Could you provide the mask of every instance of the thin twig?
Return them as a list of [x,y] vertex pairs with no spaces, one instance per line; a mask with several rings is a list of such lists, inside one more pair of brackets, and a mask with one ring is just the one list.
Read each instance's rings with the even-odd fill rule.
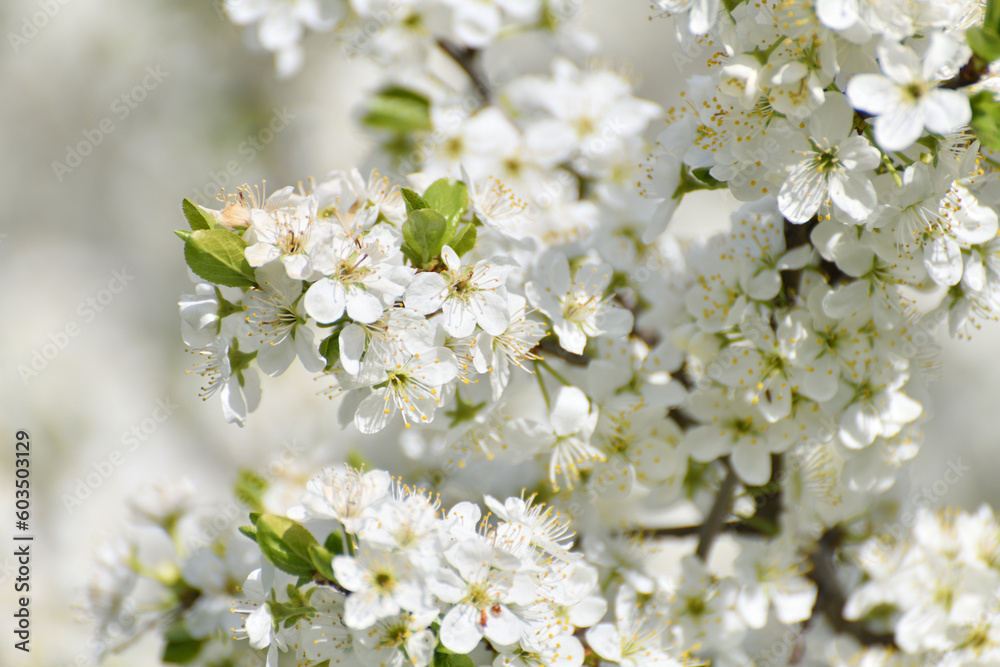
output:
[[578,366],[589,366],[590,358],[584,355],[575,354],[567,351],[561,347],[554,341],[550,339],[543,339],[536,347],[531,350],[532,354],[537,354],[539,350],[544,352],[549,355],[559,358],[568,363]]
[[[671,527],[634,529],[625,531],[624,535],[643,537],[653,539],[667,537],[687,537],[700,535],[704,527],[702,523],[698,525]],[[738,534],[761,535],[760,531],[743,521],[723,522],[722,530]]]
[[838,579],[833,555],[843,535],[842,528],[835,526],[827,531],[817,543],[817,549],[809,555],[813,570],[807,575],[817,585],[817,596],[813,614],[822,613],[837,632],[851,635],[865,646],[880,645],[896,647],[893,634],[873,632],[862,623],[845,619],[842,613],[846,600]]
[[460,46],[444,39],[440,39],[436,41],[440,48],[451,57],[454,62],[466,73],[477,93],[484,102],[488,103],[491,97],[491,88],[479,70],[478,63],[478,50]]
[[696,554],[702,561],[706,561],[714,540],[726,524],[725,519],[730,513],[733,498],[737,482],[737,477],[727,459],[723,459],[723,464],[727,470],[726,475],[721,484],[713,505],[699,532],[699,540],[696,550]]

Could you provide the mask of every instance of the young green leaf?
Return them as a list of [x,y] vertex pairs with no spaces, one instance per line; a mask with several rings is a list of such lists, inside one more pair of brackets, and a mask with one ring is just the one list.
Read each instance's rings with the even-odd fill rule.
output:
[[319,349],[320,353],[327,361],[324,371],[330,371],[334,366],[340,357],[339,339],[340,331],[336,330],[329,336],[321,341]]
[[430,102],[425,96],[400,86],[390,86],[377,93],[370,101],[367,113],[362,118],[362,123],[374,129],[387,130],[399,133],[405,133],[431,128],[430,113]]
[[190,200],[185,198],[182,203],[182,210],[190,226],[193,231],[210,229],[219,227],[217,222],[208,214],[203,211],[200,207]]
[[402,228],[403,236],[407,246],[419,259],[418,268],[426,267],[432,259],[438,256],[444,244],[449,240],[448,229],[448,224],[442,215],[429,209],[421,209],[410,212]]
[[335,555],[340,555],[344,553],[343,539],[340,532],[332,532],[326,539],[324,545],[325,549]]
[[333,572],[332,565],[332,560],[335,555],[324,547],[316,544],[309,547],[309,552],[312,564],[314,565],[317,572],[329,581],[337,581]]
[[239,235],[224,229],[195,230],[185,242],[185,259],[192,270],[199,276],[207,281],[220,285],[239,287],[252,287],[256,285],[256,278],[253,270],[246,261],[244,251],[247,244]]
[[477,231],[475,225],[470,223],[461,228],[450,240],[448,244],[456,253],[460,258],[468,252],[475,248],[477,240]]
[[431,208],[441,214],[447,220],[453,234],[460,218],[468,206],[468,195],[465,183],[454,179],[441,178],[431,184],[423,194],[423,198]]
[[407,215],[414,210],[431,208],[426,200],[413,190],[406,188],[401,188],[400,190],[406,206]]
[[192,662],[198,655],[202,646],[206,640],[193,638],[182,623],[176,623],[167,629],[165,636],[166,642],[161,660],[163,663],[178,664],[186,664]]
[[262,515],[256,523],[258,545],[266,559],[280,569],[296,576],[311,576],[316,570],[312,563],[309,548],[318,543],[308,530],[292,520],[276,515]]
[[438,649],[434,655],[432,663],[433,667],[475,667],[475,664],[468,655],[458,654],[448,651]]
[[235,484],[235,496],[238,501],[252,509],[259,511],[263,509],[262,497],[268,486],[266,481],[255,473],[246,469],[242,469],[238,472]]
[[968,43],[974,54],[988,63],[1000,58],[1000,36],[993,27],[971,27],[966,32],[966,38]]
[[985,90],[972,95],[969,99],[972,110],[972,119],[970,124],[980,142],[985,146],[995,150],[1000,150],[1000,103],[994,97],[992,92]]

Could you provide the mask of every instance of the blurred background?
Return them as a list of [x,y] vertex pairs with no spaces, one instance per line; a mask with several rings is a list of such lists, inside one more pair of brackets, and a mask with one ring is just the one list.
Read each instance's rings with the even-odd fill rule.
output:
[[[378,69],[363,60],[348,60],[321,34],[306,37],[306,68],[291,81],[278,81],[269,54],[249,52],[238,29],[223,18],[220,3],[209,0],[103,0],[5,0],[0,7],[3,42],[0,46],[0,310],[0,437],[6,452],[0,456],[0,618],[0,665],[86,665],[88,626],[76,619],[96,543],[122,525],[128,496],[148,482],[188,476],[207,503],[225,503],[238,467],[260,470],[287,451],[326,460],[346,448],[321,386],[296,369],[264,383],[264,403],[243,429],[224,423],[217,396],[204,403],[198,397],[200,379],[185,373],[193,363],[179,336],[178,297],[192,290],[174,228],[184,227],[181,198],[212,204],[218,191],[265,179],[276,187],[361,164],[376,142],[356,125],[362,100],[380,81]],[[940,352],[927,345],[920,353],[939,366],[937,381],[928,386],[934,417],[915,467],[914,490],[933,484],[951,460],[973,468],[956,485],[932,494],[934,502],[974,507],[983,501],[1000,502],[996,377],[1000,372],[1000,324],[988,324],[970,341],[944,341]],[[642,1],[595,0],[584,4],[584,25],[600,36],[613,63],[634,68],[638,95],[668,106],[699,62],[681,71],[672,58],[674,39],[670,23],[654,20]],[[13,470],[15,432],[29,431],[32,445],[32,653],[13,650]],[[724,226],[733,203],[716,193],[686,199],[673,224],[688,235]],[[143,641],[108,664],[158,665],[156,637]],[[540,58],[536,71],[549,70]]]

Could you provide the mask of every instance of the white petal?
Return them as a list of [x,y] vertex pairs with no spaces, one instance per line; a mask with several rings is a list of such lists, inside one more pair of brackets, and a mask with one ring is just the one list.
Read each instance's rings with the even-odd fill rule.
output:
[[578,325],[563,319],[557,319],[553,321],[553,329],[557,335],[561,347],[569,352],[576,354],[582,354],[586,346],[587,336],[583,332]]
[[557,436],[565,436],[578,432],[587,420],[590,413],[590,406],[587,397],[579,388],[571,386],[565,386],[560,389],[555,398],[550,419],[553,430]]
[[938,89],[927,94],[922,103],[924,115],[924,123],[929,130],[938,134],[948,134],[969,123],[971,119],[971,110],[968,98],[959,91]]
[[470,299],[469,308],[475,315],[476,321],[482,329],[492,336],[497,336],[505,332],[510,323],[510,319],[505,298],[496,292],[482,292]]
[[768,612],[768,599],[762,586],[758,584],[751,584],[744,587],[740,592],[736,601],[737,610],[749,627],[760,630],[766,624]]
[[846,92],[849,100],[854,107],[875,115],[886,113],[897,106],[900,96],[898,88],[886,77],[876,74],[858,74],[849,81]]
[[355,424],[359,431],[366,434],[376,433],[384,429],[393,415],[394,407],[387,392],[383,389],[374,392],[362,401],[358,407],[354,417]]
[[877,197],[874,187],[868,178],[862,175],[846,173],[832,175],[829,182],[829,195],[835,206],[856,222],[863,222],[873,211],[877,203]]
[[817,590],[815,584],[801,577],[796,577],[782,583],[773,594],[773,602],[778,620],[786,624],[798,623],[804,621],[810,617],[816,600]]
[[621,639],[615,627],[608,623],[603,623],[596,626],[589,628],[586,633],[586,639],[591,648],[601,657],[611,662],[620,662],[621,658]]
[[492,609],[487,611],[487,625],[482,629],[484,636],[496,645],[508,646],[515,643],[520,639],[523,623],[519,618],[504,605],[500,605],[500,614],[494,614]]
[[922,135],[924,124],[924,118],[919,106],[913,105],[901,105],[893,111],[877,117],[874,122],[875,137],[879,145],[884,149],[890,151],[901,151],[911,146]]
[[298,358],[307,371],[315,373],[323,370],[326,365],[326,361],[320,353],[318,347],[314,341],[314,336],[312,330],[304,326],[298,326],[295,332],[295,345]]
[[445,278],[439,274],[430,272],[423,272],[416,275],[407,288],[403,298],[407,306],[422,314],[430,314],[441,308],[448,294],[448,287]]
[[924,264],[929,276],[938,284],[944,286],[950,286],[958,284],[962,277],[963,271],[963,261],[960,247],[953,239],[946,237],[938,237],[924,247]]
[[758,486],[766,484],[771,477],[771,452],[765,447],[763,442],[759,439],[753,444],[749,438],[745,438],[736,444],[730,457],[734,470],[746,484]]
[[446,332],[457,338],[463,338],[471,335],[475,329],[476,323],[476,319],[473,311],[470,306],[463,302],[458,298],[450,298],[444,302],[443,309],[444,318],[442,324]]
[[342,330],[339,338],[340,356],[341,364],[350,375],[357,376],[361,369],[361,359],[365,351],[366,335],[362,327],[355,324],[350,324]]
[[482,637],[482,629],[479,625],[479,612],[469,604],[460,604],[450,610],[441,622],[440,631],[440,639],[443,646],[456,653],[466,654],[472,651],[479,643]]
[[275,246],[265,243],[256,243],[245,248],[245,257],[248,263],[252,267],[261,267],[268,263],[277,259],[281,256],[280,252]]
[[381,301],[374,295],[368,292],[357,289],[352,289],[348,295],[346,309],[350,318],[358,322],[369,324],[378,320],[383,315],[383,307]]
[[266,343],[259,348],[257,358],[257,364],[261,371],[272,377],[278,376],[287,370],[296,357],[296,350],[294,342],[290,335],[276,344]]
[[847,407],[841,417],[840,422],[839,436],[844,445],[853,449],[859,449],[869,446],[882,431],[882,421],[869,405],[862,403],[853,403]]
[[336,281],[327,278],[323,278],[312,284],[305,295],[304,300],[306,312],[317,321],[324,324],[332,323],[342,317],[346,304],[346,295],[342,284]]

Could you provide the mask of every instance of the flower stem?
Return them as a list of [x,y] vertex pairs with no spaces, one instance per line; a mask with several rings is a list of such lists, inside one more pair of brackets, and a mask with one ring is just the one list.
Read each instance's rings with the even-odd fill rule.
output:
[[535,362],[546,370],[560,382],[565,386],[570,386],[571,383],[564,378],[561,374],[556,371],[543,359],[539,359]]
[[551,410],[551,400],[543,378],[541,373],[539,372],[541,359],[538,359],[532,362],[535,368],[535,375],[547,407],[550,412]]

